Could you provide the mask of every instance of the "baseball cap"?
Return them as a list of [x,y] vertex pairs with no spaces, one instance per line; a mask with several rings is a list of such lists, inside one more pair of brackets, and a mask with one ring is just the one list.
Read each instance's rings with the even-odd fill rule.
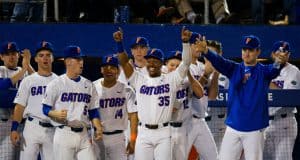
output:
[[257,37],[253,35],[247,35],[249,36],[244,36],[243,39],[242,44],[242,48],[253,49],[261,48],[260,47],[260,39]]
[[80,58],[85,56],[81,51],[80,47],[75,45],[71,45],[67,46],[64,50],[64,58]]
[[53,53],[54,49],[52,43],[46,41],[43,41],[39,42],[36,46],[36,48],[35,53],[36,53],[42,50],[48,50]]
[[290,53],[291,52],[290,48],[290,44],[288,42],[284,41],[278,41],[274,43],[272,48],[272,52],[280,51],[282,52],[286,52]]
[[20,51],[16,43],[17,42],[4,42],[3,44],[2,42],[0,53],[2,54],[6,54],[12,52],[18,52]]
[[102,60],[102,62],[100,66],[101,67],[108,65],[112,65],[113,66],[118,67],[119,63],[118,58],[116,58],[116,57],[112,55],[107,55],[109,56],[105,56]]
[[181,51],[177,51],[179,50],[175,51],[171,51],[167,53],[165,60],[166,61],[170,59],[177,59],[181,60],[182,59],[182,55]]
[[131,48],[134,48],[136,46],[140,46],[149,47],[149,43],[147,39],[148,38],[142,37],[136,37],[136,38],[132,44],[131,43]]
[[202,35],[201,34],[196,32],[192,32],[192,34],[190,38],[189,43],[192,44],[196,42],[198,38],[200,41],[202,39]]
[[155,48],[154,48],[149,51],[148,52],[146,56],[145,55],[145,59],[151,58],[155,58],[163,62],[164,60],[164,54],[162,50]]

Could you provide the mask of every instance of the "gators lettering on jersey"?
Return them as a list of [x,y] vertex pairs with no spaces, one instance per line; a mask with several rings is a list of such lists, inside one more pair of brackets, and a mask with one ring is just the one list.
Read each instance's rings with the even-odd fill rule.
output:
[[[47,86],[46,93],[42,103],[53,107],[51,108],[55,110],[60,110],[64,109],[67,110],[67,120],[70,121],[76,120],[85,123],[85,125],[89,125],[89,120],[88,116],[87,111],[99,107],[97,100],[97,92],[92,82],[81,76],[79,77],[77,81],[70,79],[65,73],[54,80],[50,82]],[[57,123],[53,122],[56,125],[62,125]]]
[[155,124],[167,122],[171,119],[172,110],[174,101],[175,101],[177,88],[179,87],[183,79],[184,78],[180,76],[182,72],[185,72],[185,66],[181,63],[178,68],[174,71],[170,73],[166,74],[162,74],[160,77],[152,78],[139,72],[135,71],[128,81],[129,81],[131,86],[137,91],[136,96],[137,97],[138,115],[139,120],[143,123],[150,124]]
[[44,120],[49,121],[50,119],[43,114],[42,111],[42,100],[44,96],[46,89],[47,84],[49,84],[53,79],[57,78],[57,75],[53,73],[49,76],[48,77],[42,76],[40,76],[37,72],[25,78],[24,79],[21,83],[16,97],[15,98],[14,103],[20,104],[21,105],[25,107],[25,110],[23,116],[25,118],[29,116],[35,117]]
[[124,97],[120,98],[111,98],[101,99],[100,97],[99,104],[101,108],[114,107],[120,107],[124,105],[125,103],[126,98]]
[[106,132],[110,131],[119,130],[124,130],[127,128],[128,120],[128,113],[137,112],[137,109],[135,104],[134,103],[135,99],[135,95],[133,90],[123,83],[119,81],[113,86],[109,88],[103,87],[101,83],[103,80],[103,78],[100,79],[95,81],[94,84],[98,93],[99,109],[99,111],[101,115],[101,120],[103,124],[103,128]]
[[91,99],[92,96],[90,94],[82,93],[74,93],[71,92],[67,93],[62,93],[61,97],[61,101],[64,102],[82,102],[89,103]]

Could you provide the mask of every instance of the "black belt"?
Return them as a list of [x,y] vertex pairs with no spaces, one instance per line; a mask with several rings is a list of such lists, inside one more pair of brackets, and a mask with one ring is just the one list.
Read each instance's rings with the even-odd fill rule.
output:
[[193,114],[192,116],[194,117],[192,118],[201,119],[201,117],[197,117],[199,116]]
[[[39,121],[39,125],[43,127],[49,128],[54,127],[51,123],[43,122]],[[30,117],[26,118],[30,121],[31,121],[35,118]]]
[[116,134],[123,133],[123,130],[114,130],[116,131],[108,132],[103,132],[103,134],[108,135],[112,135]]
[[218,118],[224,118],[225,116],[225,114],[220,114],[219,113]]
[[182,122],[170,122],[170,125],[173,127],[178,128],[182,126]]
[[[281,119],[282,118],[286,118],[288,114],[280,114]],[[273,115],[271,116],[269,116],[269,120],[274,120],[275,118],[275,116]]]
[[1,121],[6,122],[9,120],[7,119],[1,119]]
[[211,116],[207,116],[206,118],[205,116],[205,121],[211,121],[212,117]]
[[[78,128],[70,127],[71,129],[71,131],[76,132],[81,132],[85,129],[83,128]],[[61,126],[57,126],[62,129],[65,127],[68,127],[63,125]]]
[[[158,129],[159,125],[157,124],[144,124],[145,127],[149,129]],[[166,122],[162,124],[163,126],[164,127],[165,127],[169,125],[169,122]],[[139,123],[140,127],[142,124],[140,121]]]

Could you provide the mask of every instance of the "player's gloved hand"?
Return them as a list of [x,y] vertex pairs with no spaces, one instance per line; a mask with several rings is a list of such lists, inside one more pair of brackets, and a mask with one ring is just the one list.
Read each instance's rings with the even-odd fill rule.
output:
[[102,139],[102,127],[97,127],[95,131],[95,140],[96,140],[98,141]]
[[119,30],[113,33],[113,37],[116,42],[121,42],[123,39],[123,32],[122,28],[119,27]]
[[192,33],[192,32],[185,28],[185,26],[183,26],[182,29],[181,34],[181,38],[183,43],[188,43],[191,37]]
[[15,146],[19,146],[20,145],[19,141],[20,143],[20,136],[18,132],[16,131],[12,131],[10,135],[10,139],[11,139],[13,145]]
[[135,141],[132,140],[130,141],[129,141],[127,145],[126,152],[128,154],[134,154],[135,149],[135,145],[136,141],[134,140]]

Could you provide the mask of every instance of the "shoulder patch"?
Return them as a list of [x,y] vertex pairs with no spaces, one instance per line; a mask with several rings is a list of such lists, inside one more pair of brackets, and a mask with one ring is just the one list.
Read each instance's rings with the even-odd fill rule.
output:
[[225,77],[220,77],[219,80],[221,81],[225,81]]
[[297,81],[294,80],[292,81],[291,82],[292,85],[297,85]]

